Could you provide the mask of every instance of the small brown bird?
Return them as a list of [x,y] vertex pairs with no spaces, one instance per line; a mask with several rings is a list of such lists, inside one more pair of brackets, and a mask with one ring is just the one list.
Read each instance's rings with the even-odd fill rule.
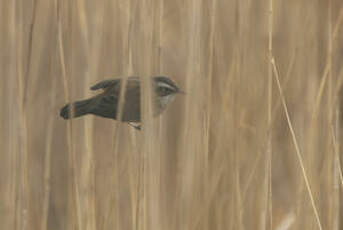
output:
[[[117,79],[105,80],[89,88],[93,90],[103,89],[103,92],[95,96],[85,100],[76,101],[74,104],[73,117],[79,117],[87,114],[91,114],[107,118],[117,119],[118,106],[121,86],[122,79]],[[141,126],[135,126],[131,123],[137,123],[141,122],[140,101],[140,77],[128,77],[126,82],[125,99],[123,104],[121,121],[126,122],[138,129]],[[153,98],[154,109],[153,114],[157,116],[164,111],[168,104],[174,100],[176,94],[183,93],[170,78],[163,76],[152,77],[152,87],[155,91]],[[71,119],[71,112],[70,110],[71,104],[67,104],[60,110],[60,116],[66,119]]]

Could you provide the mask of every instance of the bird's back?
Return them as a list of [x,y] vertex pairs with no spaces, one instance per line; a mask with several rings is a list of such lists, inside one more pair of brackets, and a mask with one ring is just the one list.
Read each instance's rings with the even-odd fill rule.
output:
[[[94,97],[94,99],[90,109],[90,113],[100,116],[109,118],[118,119],[119,107],[119,100],[120,94],[121,82],[117,84],[110,85],[104,88],[104,92]],[[121,121],[130,122],[140,122],[140,88],[139,81],[134,80],[129,78],[126,83],[125,98],[123,106],[121,112]]]

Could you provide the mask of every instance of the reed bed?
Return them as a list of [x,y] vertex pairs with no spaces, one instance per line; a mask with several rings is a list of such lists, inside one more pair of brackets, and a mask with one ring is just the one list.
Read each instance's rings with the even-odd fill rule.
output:
[[[0,122],[0,228],[22,230],[68,229],[89,230],[123,229],[144,230],[273,229],[281,230],[292,229],[341,229],[343,180],[341,162],[343,75],[342,61],[343,39],[343,3],[338,0],[321,1],[293,0],[286,1],[276,0],[254,1],[194,0],[182,1],[133,0],[19,1],[2,0],[0,4],[0,96],[1,105]],[[143,83],[142,114],[144,127],[140,132],[125,124],[111,120],[90,116],[66,121],[59,117],[59,110],[65,103],[92,96],[89,87],[102,79],[139,75]],[[167,75],[174,79],[187,94],[176,99],[160,117],[152,119],[150,80],[151,75]]]

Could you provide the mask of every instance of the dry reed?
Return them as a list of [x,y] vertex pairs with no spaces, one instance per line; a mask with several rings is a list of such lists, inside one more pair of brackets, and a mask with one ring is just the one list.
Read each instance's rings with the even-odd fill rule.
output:
[[[126,229],[234,229],[341,229],[343,179],[341,165],[341,119],[343,72],[341,65],[343,5],[339,0],[309,2],[304,0],[228,1],[215,0],[211,1],[192,0],[186,1],[131,0],[97,1],[82,0],[72,1],[28,1],[22,2],[5,0],[0,2],[0,60],[2,112],[0,116],[0,221],[2,229],[85,229],[89,230]],[[92,96],[89,87],[101,79],[139,75],[143,83],[142,111],[143,123],[141,132],[121,122],[91,116],[65,121],[59,117],[59,110],[65,103]],[[150,85],[150,75],[169,75],[187,94],[176,99],[160,117],[151,120]]]

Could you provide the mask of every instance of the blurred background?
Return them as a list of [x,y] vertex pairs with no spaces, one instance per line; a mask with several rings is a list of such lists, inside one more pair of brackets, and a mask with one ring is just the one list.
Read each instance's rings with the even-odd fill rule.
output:
[[[172,1],[154,0],[81,0],[21,1],[1,0],[0,5],[0,104],[0,229],[85,229],[89,230],[126,229],[200,229],[296,229],[341,229],[343,179],[340,165],[342,132],[340,105],[342,95],[343,3],[338,0],[316,1],[300,0],[266,0],[262,1],[242,0],[176,0]],[[65,103],[94,95],[88,87],[104,79],[136,75],[145,77],[158,74],[170,76],[187,94],[176,99],[159,118],[144,121],[142,132],[113,120],[89,116],[67,121],[59,117],[59,110]]]

